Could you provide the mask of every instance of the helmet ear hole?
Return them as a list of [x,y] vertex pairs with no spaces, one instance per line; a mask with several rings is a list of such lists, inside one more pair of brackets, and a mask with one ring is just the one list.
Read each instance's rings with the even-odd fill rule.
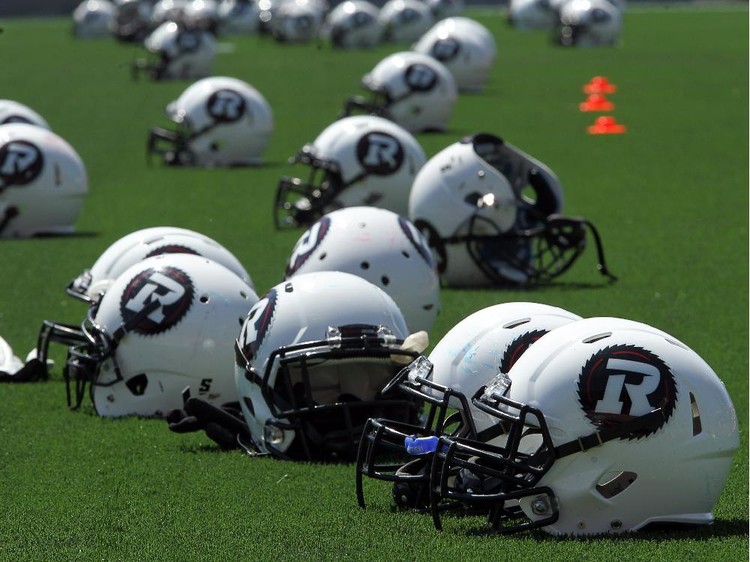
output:
[[148,385],[148,378],[145,373],[141,373],[134,376],[127,380],[125,384],[132,394],[136,396],[142,396],[145,392]]
[[609,499],[623,492],[631,485],[635,482],[638,476],[635,472],[623,471],[618,473],[606,472],[596,485],[596,490],[605,498]]

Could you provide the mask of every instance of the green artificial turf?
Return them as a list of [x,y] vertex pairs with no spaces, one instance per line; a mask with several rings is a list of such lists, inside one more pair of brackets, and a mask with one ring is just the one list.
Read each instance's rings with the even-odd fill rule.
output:
[[[502,537],[480,534],[481,520],[449,518],[442,533],[435,530],[429,517],[392,511],[388,487],[373,481],[364,482],[370,508],[363,512],[356,505],[353,466],[296,464],[220,451],[203,435],[175,435],[159,420],[97,418],[90,406],[69,413],[59,369],[64,350],[54,350],[58,365],[51,382],[0,386],[0,560],[339,560],[747,560],[748,552],[748,9],[738,4],[722,9],[633,8],[626,14],[622,48],[567,51],[552,47],[544,33],[520,33],[505,26],[500,10],[468,11],[496,34],[499,56],[486,92],[459,98],[449,133],[417,136],[429,157],[467,133],[495,133],[551,166],[564,184],[566,213],[590,218],[602,234],[608,265],[621,279],[611,286],[597,274],[594,247],[554,285],[531,291],[442,291],[443,310],[431,334],[433,343],[468,313],[497,302],[532,300],[563,307],[583,316],[620,316],[653,324],[689,344],[717,371],[733,398],[740,422],[741,442],[728,483],[714,511],[717,523],[704,529],[646,533],[635,537],[580,540],[557,540],[541,532]],[[150,126],[167,124],[163,109],[188,83],[131,81],[128,65],[142,51],[110,40],[84,42],[72,40],[67,19],[2,21],[0,98],[15,99],[35,108],[83,157],[90,175],[90,192],[75,238],[0,241],[0,333],[22,358],[34,345],[42,319],[80,323],[86,307],[64,294],[64,287],[117,238],[139,228],[167,224],[198,230],[218,240],[242,261],[261,293],[281,280],[286,259],[300,233],[273,230],[272,203],[278,177],[292,171],[286,159],[337,117],[346,97],[359,92],[359,79],[396,46],[361,52],[335,52],[325,45],[282,45],[254,37],[223,39],[214,74],[243,78],[261,91],[272,105],[276,126],[265,166],[255,169],[209,170],[168,169],[145,160],[146,139]],[[596,115],[579,112],[583,86],[593,75],[605,75],[618,86],[613,115],[629,129],[623,136],[590,136],[585,131]],[[678,475],[680,466],[663,466]]]

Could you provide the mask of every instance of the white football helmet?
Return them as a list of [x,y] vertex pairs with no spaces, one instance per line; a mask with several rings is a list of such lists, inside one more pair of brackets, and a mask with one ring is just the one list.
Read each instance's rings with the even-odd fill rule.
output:
[[148,57],[139,59],[133,63],[132,70],[135,79],[144,73],[152,80],[169,80],[173,79],[186,80],[206,77],[211,74],[216,52],[215,40],[212,34],[199,28],[187,28],[183,24],[171,21],[167,21],[152,31],[144,41],[144,45],[148,52]]
[[155,28],[167,22],[183,23],[183,19],[184,10],[188,3],[188,0],[160,0],[154,4],[151,15],[152,26]]
[[117,40],[128,43],[141,43],[153,29],[152,24],[152,16],[153,4],[151,0],[113,0],[117,10],[113,20],[110,25],[111,32]]
[[218,6],[218,14],[219,18],[218,31],[219,35],[241,35],[254,34],[258,32],[260,24],[260,9],[256,0],[222,0]]
[[297,275],[318,271],[342,271],[360,276],[379,287],[393,298],[403,314],[410,332],[429,331],[437,318],[440,309],[439,280],[435,261],[425,239],[408,220],[389,210],[372,207],[349,207],[326,214],[306,231],[298,240],[287,263],[285,279],[294,279]]
[[507,18],[509,24],[519,31],[542,30],[550,30],[554,27],[557,17],[556,11],[552,8],[550,0],[510,0],[508,5]]
[[64,325],[44,323],[39,358],[46,359],[49,342],[68,343],[68,356],[63,374],[68,388],[68,403],[73,409],[81,406],[87,386],[97,413],[104,417],[135,416],[161,416],[183,405],[182,391],[189,386],[192,393],[217,406],[237,400],[233,375],[233,341],[247,312],[258,300],[251,286],[225,267],[209,259],[189,254],[162,254],[142,261],[124,271],[98,301],[90,309],[77,335]]
[[220,18],[218,10],[218,4],[216,0],[189,0],[182,11],[182,17],[184,25],[191,29],[199,29],[207,31],[215,36]]
[[482,91],[493,67],[497,51],[494,37],[485,26],[475,20],[463,17],[454,17],[441,20],[422,36],[413,47],[413,50],[433,57],[445,65],[454,77],[459,91],[468,91],[477,92]]
[[433,25],[435,21],[433,14],[429,6],[420,0],[389,0],[380,8],[379,19],[383,29],[383,43],[409,44],[415,41]]
[[228,250],[216,241],[200,233],[187,229],[168,226],[140,229],[119,239],[108,247],[96,260],[92,266],[83,270],[76,278],[71,281],[66,289],[68,294],[82,301],[92,303],[98,301],[114,282],[125,270],[143,260],[158,255],[180,253],[190,254],[207,258],[224,266],[234,273],[253,289],[254,287],[251,277],[236,257]]
[[563,191],[558,179],[545,165],[496,136],[477,133],[445,148],[428,161],[415,178],[410,194],[409,219],[425,235],[438,262],[442,280],[450,287],[472,287],[528,284],[546,282],[566,271],[585,249],[586,227],[591,228],[597,247],[601,274],[612,277],[607,270],[598,233],[591,223],[583,219],[560,216],[563,204]]
[[27,237],[45,235],[71,234],[75,231],[75,224],[82,210],[85,198],[88,192],[88,176],[83,162],[78,154],[69,143],[53,132],[37,126],[24,123],[0,124],[0,238]]
[[[626,533],[661,524],[706,525],[714,520],[711,512],[727,480],[734,452],[739,446],[738,423],[732,401],[719,377],[693,350],[670,335],[642,323],[614,318],[591,318],[564,325],[541,337],[505,374],[499,374],[474,401],[474,405],[495,419],[495,425],[507,435],[504,444],[490,448],[475,440],[460,441],[444,436],[436,446],[433,497],[459,497],[467,504],[478,502],[491,508],[489,523],[502,533],[540,527],[551,534],[576,536]],[[457,471],[465,477],[452,484],[444,477]],[[440,512],[433,510],[438,526]],[[458,481],[473,482],[470,488]]]
[[[471,399],[500,372],[507,373],[511,367],[541,336],[558,327],[579,319],[577,315],[553,306],[527,302],[514,302],[494,305],[480,310],[466,317],[447,332],[427,357],[421,356],[400,372],[390,385],[398,387],[402,393],[416,397],[428,406],[421,425],[405,425],[386,420],[370,419],[365,429],[358,454],[357,475],[358,499],[361,507],[365,507],[361,481],[363,476],[394,482],[393,498],[400,507],[426,508],[429,503],[426,486],[429,479],[430,457],[429,443],[442,434],[491,442],[498,436],[493,418],[473,406]],[[409,451],[404,447],[407,438],[422,450]],[[402,460],[394,463],[394,456]]]
[[387,209],[405,216],[408,209],[409,190],[418,171],[426,161],[424,151],[414,136],[395,123],[379,117],[358,115],[341,119],[328,126],[311,144],[307,144],[293,157],[292,162],[300,164],[309,170],[309,180],[304,180],[298,177],[282,177],[277,188],[275,211],[277,227],[310,226],[324,214],[339,208],[357,206],[374,206]]
[[459,16],[464,11],[465,4],[464,0],[424,0],[430,9],[436,22],[446,18]]
[[263,161],[263,155],[273,132],[273,118],[270,106],[260,92],[244,81],[229,77],[209,77],[193,83],[177,99],[166,106],[166,115],[176,126],[175,131],[157,127],[151,128],[147,153],[161,155],[165,163],[170,165],[208,167],[260,165]]
[[553,39],[560,45],[565,46],[593,47],[598,46],[614,46],[618,41],[622,27],[622,13],[615,5],[606,0],[568,0],[560,7],[559,16]]
[[96,39],[106,37],[112,37],[111,27],[116,16],[117,12],[117,8],[113,3],[108,0],[83,0],[75,9],[73,13],[73,26],[72,31],[75,38],[82,39]]
[[270,24],[270,31],[273,38],[279,42],[288,43],[301,43],[308,42],[318,37],[325,15],[320,5],[312,0],[286,0],[274,12]]
[[344,116],[357,112],[363,112],[388,118],[413,133],[429,131],[442,131],[446,129],[458,97],[458,91],[454,77],[443,64],[431,56],[411,51],[405,51],[386,56],[362,80],[362,85],[370,94],[370,100],[363,97],[349,98],[345,103]]
[[327,16],[321,30],[321,36],[330,41],[333,47],[342,48],[371,48],[380,44],[382,36],[382,25],[378,18],[379,10],[375,5],[367,0],[346,0],[334,8]]
[[294,277],[271,288],[250,311],[245,321],[236,344],[236,374],[237,392],[245,420],[258,450],[280,458],[299,460],[350,460],[354,458],[362,428],[370,416],[383,416],[404,421],[416,419],[416,403],[402,397],[391,398],[381,394],[381,390],[403,364],[418,353],[405,344],[407,329],[403,316],[394,301],[382,290],[360,277],[342,272],[315,272]]
[[49,130],[51,128],[45,119],[37,112],[28,106],[17,101],[5,99],[0,99],[0,125],[15,123],[24,123],[38,126]]

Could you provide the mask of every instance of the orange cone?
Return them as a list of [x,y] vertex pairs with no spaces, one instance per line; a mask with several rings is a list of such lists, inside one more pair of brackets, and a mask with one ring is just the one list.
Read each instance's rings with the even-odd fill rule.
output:
[[604,76],[594,76],[588,83],[583,86],[584,93],[591,94],[609,94],[617,92],[617,87],[613,84]]
[[590,94],[586,100],[579,104],[580,111],[585,112],[610,111],[614,109],[614,103],[608,100],[604,94]]
[[613,116],[601,116],[596,119],[595,123],[587,128],[589,134],[622,134],[626,132],[627,128],[623,124],[618,124]]

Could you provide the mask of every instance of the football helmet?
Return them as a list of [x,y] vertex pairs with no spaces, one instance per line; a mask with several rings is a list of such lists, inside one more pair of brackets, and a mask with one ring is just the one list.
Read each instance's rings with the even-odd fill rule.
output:
[[554,27],[556,19],[556,13],[552,8],[550,0],[510,0],[506,16],[509,24],[519,31],[540,30],[550,30]]
[[191,29],[198,29],[206,31],[216,36],[219,20],[218,5],[216,0],[189,0],[182,11],[182,19],[185,26]]
[[583,219],[560,216],[563,204],[563,190],[556,175],[542,163],[496,136],[488,134],[478,134],[464,139],[442,150],[427,162],[417,175],[411,189],[409,203],[409,219],[426,237],[437,260],[442,280],[450,287],[471,287],[532,284],[549,281],[566,271],[585,249],[586,227],[591,229],[597,245],[600,272],[612,277],[606,268],[599,235],[591,223]]
[[375,5],[367,0],[346,0],[334,8],[327,16],[321,30],[321,36],[330,41],[333,47],[342,48],[371,48],[380,44],[382,36],[382,25],[378,18],[379,10]]
[[111,32],[118,41],[129,43],[141,43],[149,34],[153,30],[152,23],[152,15],[153,5],[150,0],[115,0],[116,13],[110,25]]
[[473,19],[462,17],[454,17],[441,20],[422,36],[413,47],[414,51],[431,56],[444,64],[453,76],[459,91],[479,92],[483,90],[493,66],[497,52],[495,39],[486,27]]
[[[670,335],[642,323],[614,318],[591,318],[564,325],[543,336],[505,373],[499,373],[473,401],[474,406],[493,418],[505,435],[505,442],[491,446],[474,440],[442,436],[436,445],[431,474],[433,516],[440,527],[440,515],[435,498],[449,498],[490,507],[489,522],[496,531],[507,532],[539,528],[556,535],[591,535],[633,532],[651,525],[677,524],[702,525],[714,521],[711,512],[727,480],[739,439],[736,413],[726,389],[714,371],[697,353]],[[453,480],[447,475],[458,473],[461,477]]]
[[416,419],[417,405],[408,398],[384,396],[380,391],[403,364],[408,362],[427,345],[418,337],[418,350],[412,350],[408,340],[406,323],[396,304],[385,292],[360,277],[342,272],[316,272],[297,276],[271,288],[249,312],[236,342],[236,376],[237,392],[244,417],[258,451],[288,460],[353,460],[362,428],[369,417],[380,416],[406,421]]
[[160,0],[154,4],[151,14],[152,27],[155,28],[167,22],[184,23],[183,13],[188,3],[188,0]]
[[254,287],[251,277],[235,256],[218,242],[200,233],[191,230],[175,227],[161,226],[138,230],[121,238],[109,246],[96,260],[92,266],[83,270],[77,277],[70,282],[65,291],[70,295],[85,302],[92,303],[99,300],[103,294],[125,270],[143,260],[156,255],[182,253],[195,255],[207,258],[224,266],[233,272],[252,288]]
[[68,345],[68,354],[63,373],[66,382],[69,406],[74,410],[82,404],[87,387],[97,414],[106,417],[117,417],[129,415],[160,416],[183,405],[182,391],[187,387],[211,404],[218,406],[237,400],[233,374],[233,342],[247,311],[259,300],[251,286],[227,268],[209,259],[191,254],[163,254],[142,260],[124,271],[98,301],[91,306],[80,328],[45,322],[40,333],[37,356],[45,363],[50,342]]
[[72,32],[74,36],[79,39],[95,39],[112,36],[111,27],[116,16],[117,12],[117,8],[113,3],[108,0],[83,0],[75,9],[73,13],[73,25]]
[[260,23],[260,9],[257,2],[253,0],[224,0],[218,4],[218,14],[219,18],[218,27],[218,31],[219,35],[233,35],[254,34],[258,32]]
[[411,51],[404,51],[386,56],[362,79],[362,85],[369,93],[371,100],[358,96],[347,100],[345,104],[344,115],[348,116],[356,112],[363,112],[388,118],[413,133],[431,131],[442,131],[446,129],[458,97],[458,91],[454,77],[443,64],[431,56]]
[[406,395],[413,396],[427,404],[421,425],[401,424],[381,419],[370,419],[363,433],[357,460],[357,491],[359,506],[365,507],[362,476],[394,482],[393,497],[399,507],[426,509],[429,504],[427,484],[430,476],[430,444],[443,434],[490,442],[501,434],[493,418],[474,407],[470,400],[500,372],[507,373],[520,356],[543,335],[551,330],[581,318],[558,307],[528,302],[513,302],[494,305],[477,311],[460,321],[439,341],[428,357],[421,356],[400,372],[390,384]]
[[306,144],[290,161],[309,169],[309,179],[305,181],[298,177],[282,177],[277,188],[275,210],[277,227],[310,226],[324,214],[339,208],[355,206],[378,206],[405,216],[408,209],[409,190],[418,171],[426,160],[425,153],[414,136],[397,124],[379,117],[358,115],[341,119],[328,126],[311,144]]
[[559,17],[554,34],[554,39],[557,44],[568,47],[573,46],[585,47],[606,46],[614,46],[619,38],[622,26],[622,13],[615,5],[606,0],[570,0],[562,4],[559,10]]
[[326,214],[306,231],[298,240],[287,263],[285,279],[294,279],[297,275],[317,271],[342,271],[362,277],[385,291],[395,302],[402,312],[410,332],[429,331],[437,318],[440,309],[439,282],[435,261],[425,239],[408,220],[389,210],[372,207],[349,207]]
[[270,24],[270,31],[273,38],[277,41],[284,43],[301,43],[308,42],[318,37],[325,15],[319,4],[311,0],[286,0],[274,12]]
[[142,74],[153,80],[166,80],[177,79],[184,80],[202,78],[211,74],[216,52],[215,40],[212,34],[202,29],[185,27],[182,23],[167,21],[152,31],[144,41],[144,45],[148,52],[147,57],[138,59],[133,63],[132,70],[133,77],[137,78]]
[[81,213],[88,190],[88,178],[85,166],[79,155],[69,143],[56,134],[38,126],[25,123],[0,124],[0,238],[69,234],[75,231],[75,223]]
[[389,0],[380,8],[379,19],[383,29],[383,42],[390,43],[409,44],[415,41],[433,25],[435,21],[430,7],[425,3],[419,0]]
[[455,17],[459,15],[463,12],[465,5],[464,0],[425,0],[433,15],[436,22],[446,18]]
[[155,126],[151,129],[147,149],[148,154],[159,154],[168,165],[208,167],[259,165],[273,132],[273,118],[270,106],[260,92],[244,81],[229,77],[209,77],[193,83],[177,99],[166,106],[166,115],[176,126],[175,131]]
[[51,128],[45,119],[37,112],[28,106],[17,101],[5,99],[0,99],[0,125],[15,123],[24,123],[38,126],[49,130]]

